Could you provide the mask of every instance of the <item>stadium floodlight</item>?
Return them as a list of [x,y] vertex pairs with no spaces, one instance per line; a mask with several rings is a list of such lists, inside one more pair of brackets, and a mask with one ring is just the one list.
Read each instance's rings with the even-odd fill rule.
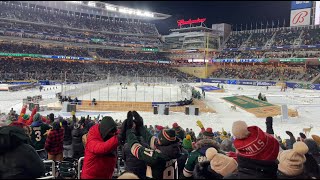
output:
[[105,8],[110,11],[117,11],[117,8],[116,7],[105,4]]
[[120,13],[129,14],[133,14],[139,16],[154,17],[154,14],[150,12],[146,11],[137,10],[126,8],[121,7],[120,9],[119,7],[119,11]]
[[82,1],[66,1],[69,2],[76,4],[82,4]]
[[96,7],[96,3],[93,1],[89,1],[88,4],[88,6],[92,7]]

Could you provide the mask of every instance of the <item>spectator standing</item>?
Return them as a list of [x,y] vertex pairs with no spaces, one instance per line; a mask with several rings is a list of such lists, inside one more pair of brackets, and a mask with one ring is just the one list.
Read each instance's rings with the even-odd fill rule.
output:
[[244,121],[235,121],[232,126],[232,132],[236,139],[233,141],[234,145],[237,150],[238,171],[229,175],[224,177],[224,179],[257,179],[261,178],[266,179],[276,179],[278,166],[276,161],[279,151],[279,144],[277,140],[273,137],[267,133],[263,132],[260,128],[256,126],[252,126],[248,127]]
[[41,117],[39,113],[36,113],[33,118],[33,122],[31,125],[31,141],[33,144],[40,157],[43,159],[47,159],[47,153],[44,149],[48,130],[52,128],[47,124],[46,124],[41,121]]
[[29,137],[25,133],[23,129],[19,127],[9,126],[0,127],[0,179],[33,179],[38,178],[45,173],[45,169],[44,164],[38,154],[35,150],[28,142],[30,142]]
[[117,158],[117,148],[120,143],[121,138],[117,134],[117,125],[113,119],[113,118],[109,116],[104,116],[100,124],[96,124],[89,130],[88,134],[87,143],[85,147],[85,156],[83,165],[81,178],[86,179],[111,179],[116,166]]
[[64,128],[61,128],[60,124],[59,122],[55,122],[54,121],[52,130],[49,131],[46,140],[45,145],[45,149],[48,153],[48,159],[50,160],[59,161],[63,161],[63,148],[64,132]]

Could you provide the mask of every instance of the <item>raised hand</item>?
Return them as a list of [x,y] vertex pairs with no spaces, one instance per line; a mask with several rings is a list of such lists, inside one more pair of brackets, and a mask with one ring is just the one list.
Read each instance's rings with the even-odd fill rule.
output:
[[134,120],[133,120],[135,123],[137,129],[140,129],[138,128],[143,127],[143,123],[144,125],[143,120],[143,119],[139,114],[138,112],[134,111],[132,113],[134,117]]

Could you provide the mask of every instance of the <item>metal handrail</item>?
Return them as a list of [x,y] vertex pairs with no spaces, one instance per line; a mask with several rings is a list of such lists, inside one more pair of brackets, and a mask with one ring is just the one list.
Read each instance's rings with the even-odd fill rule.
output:
[[84,159],[84,157],[80,157],[82,158],[79,158],[78,163],[78,179],[81,179],[81,173],[82,171],[81,168],[82,170],[81,163]]
[[44,164],[49,163],[47,164],[51,163],[52,165],[52,175],[51,176],[41,177],[36,179],[55,179],[56,170],[55,163],[53,160],[47,160],[43,161]]

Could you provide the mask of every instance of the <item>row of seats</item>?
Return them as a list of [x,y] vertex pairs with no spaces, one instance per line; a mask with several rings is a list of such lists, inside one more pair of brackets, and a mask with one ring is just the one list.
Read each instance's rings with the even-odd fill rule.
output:
[[[268,41],[272,39],[272,37],[274,37],[271,46],[281,46],[294,45],[295,40],[301,38],[301,44],[299,45],[313,45],[320,44],[320,30],[319,28],[315,29],[295,29],[291,28],[293,29],[279,29],[275,31],[274,31],[247,33],[240,32],[231,34],[227,41],[226,41],[224,49],[225,48],[240,48],[241,45],[245,43],[246,47],[249,48],[253,48],[264,47]],[[252,36],[249,38],[250,34]]]

